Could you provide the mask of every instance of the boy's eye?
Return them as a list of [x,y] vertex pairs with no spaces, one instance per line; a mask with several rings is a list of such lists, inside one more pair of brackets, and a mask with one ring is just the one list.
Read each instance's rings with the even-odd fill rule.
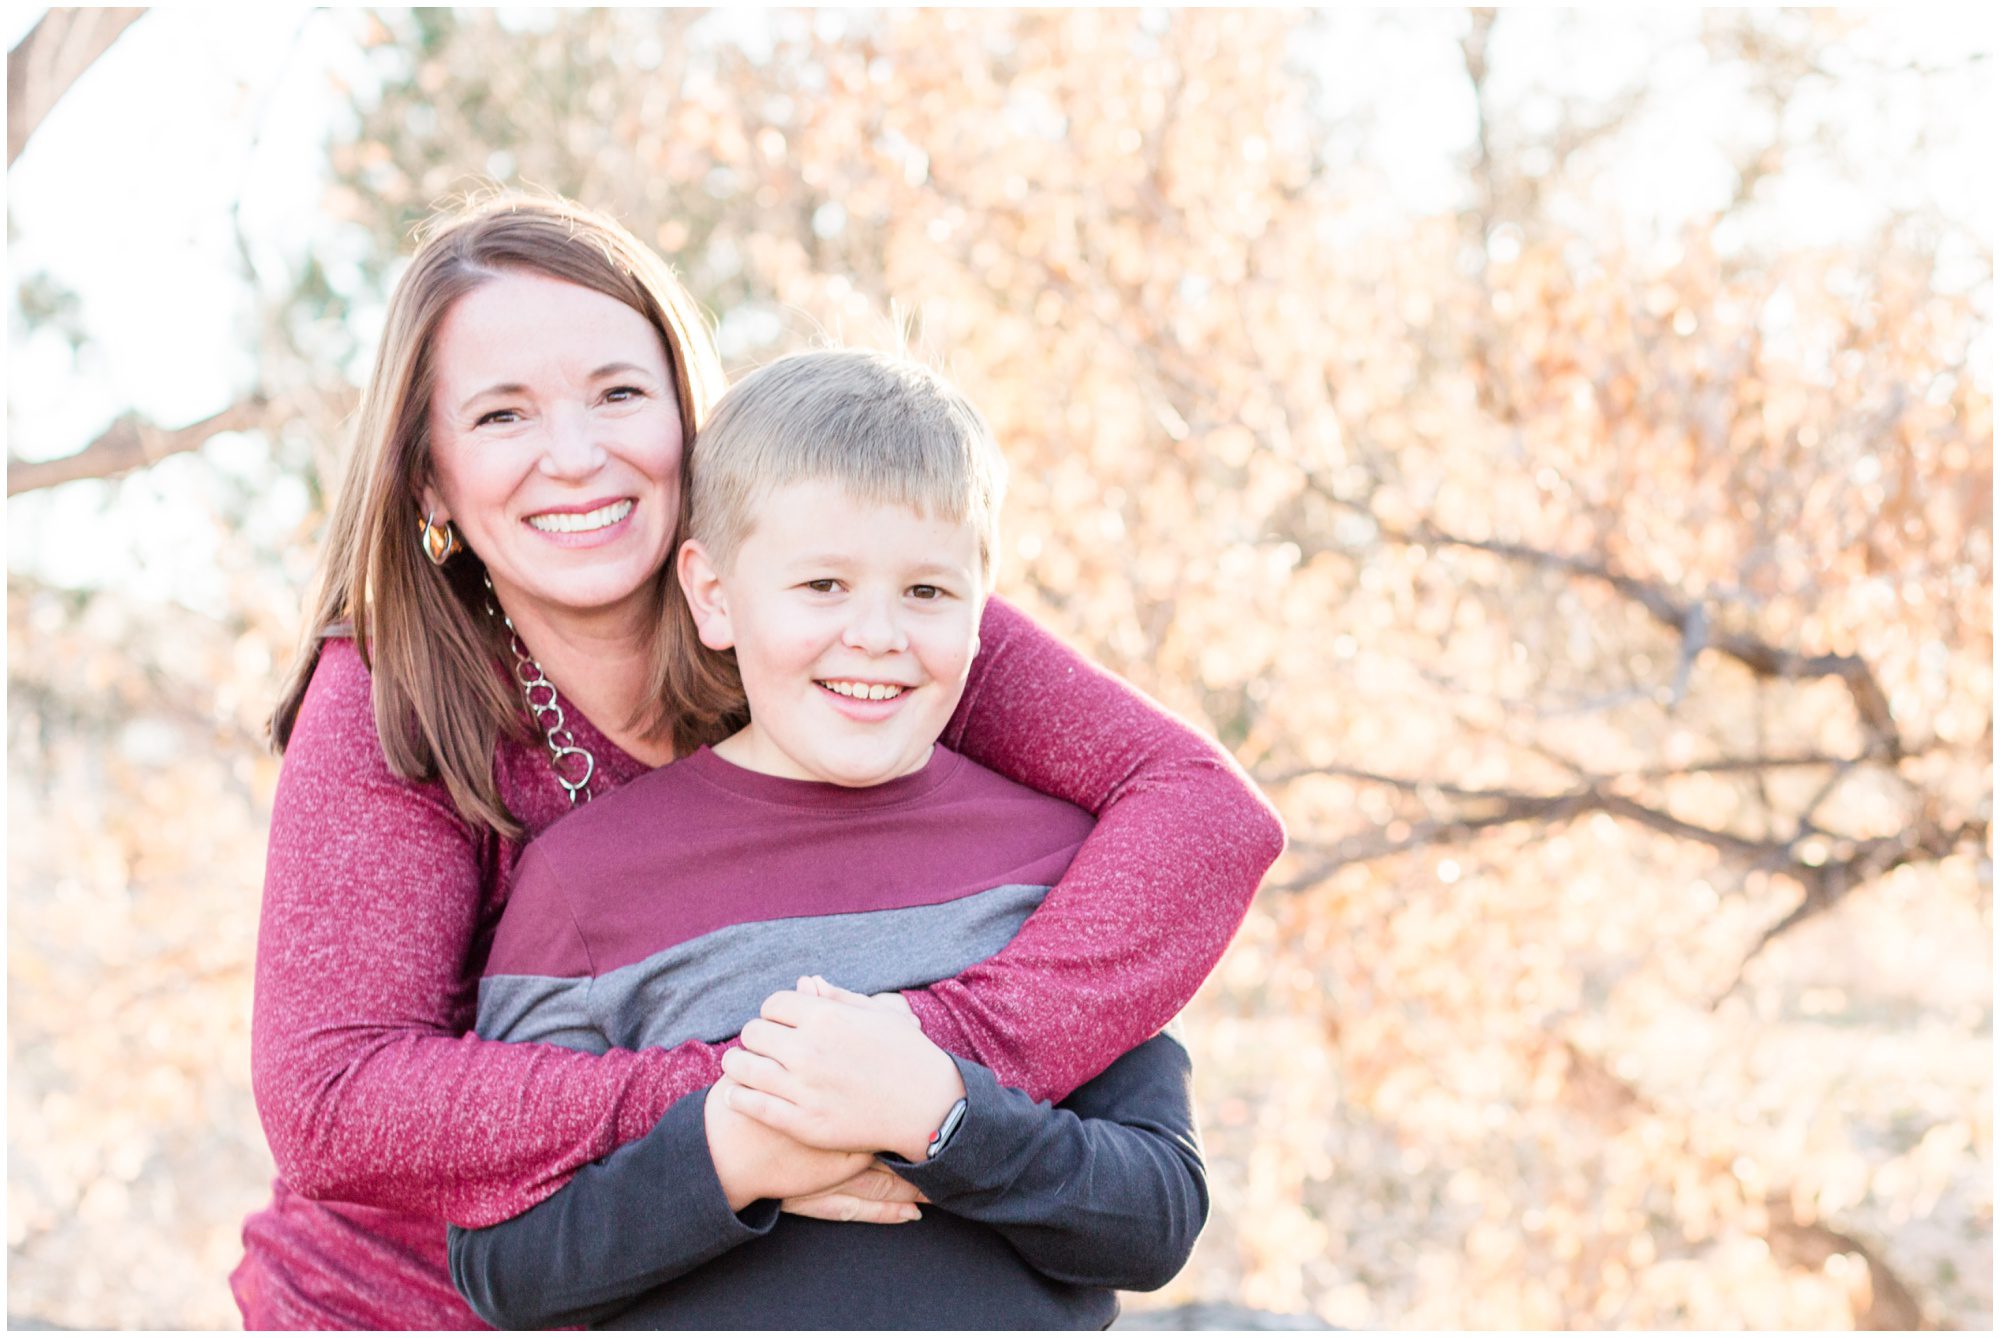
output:
[[837,581],[832,578],[817,578],[804,583],[805,587],[817,593],[831,593],[837,586]]
[[943,598],[946,592],[938,586],[927,584],[919,584],[910,587],[909,593],[916,599],[925,601]]

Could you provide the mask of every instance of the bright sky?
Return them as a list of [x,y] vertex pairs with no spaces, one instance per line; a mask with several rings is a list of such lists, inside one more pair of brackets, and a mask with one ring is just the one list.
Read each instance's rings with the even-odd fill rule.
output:
[[[79,295],[83,325],[98,343],[73,364],[68,346],[52,336],[24,342],[10,320],[8,424],[11,450],[28,459],[65,454],[83,445],[128,406],[165,426],[194,421],[227,405],[253,379],[238,330],[255,316],[243,305],[230,207],[237,198],[261,264],[281,265],[284,238],[307,235],[315,222],[327,129],[338,110],[327,75],[349,43],[337,30],[345,16],[275,4],[154,10],[137,22],[70,90],[7,175],[14,277],[46,268]],[[235,465],[243,484],[270,491],[250,522],[282,533],[304,512],[305,494],[260,470],[262,447],[240,440],[211,447],[210,460],[172,459],[122,487],[86,481],[9,503],[8,565],[66,585],[113,585],[220,614],[228,542],[211,519],[215,464]],[[37,14],[12,11],[13,25],[24,33]]]
[[[230,204],[240,200],[243,231],[267,283],[281,289],[317,223],[326,138],[346,112],[336,75],[359,81],[352,37],[359,15],[287,5],[155,8],[82,78],[46,122],[7,179],[14,276],[46,268],[81,296],[84,323],[98,343],[73,365],[68,346],[51,336],[25,342],[10,321],[8,425],[12,451],[29,459],[72,452],[128,406],[167,426],[193,421],[228,404],[253,376],[238,333],[253,316],[242,304]],[[123,487],[84,482],[9,503],[9,565],[66,585],[112,584],[221,613],[231,537],[217,530],[208,501],[218,487],[250,488],[258,500],[247,523],[276,536],[304,514],[303,490],[272,472],[255,442],[216,444],[203,460],[171,460]],[[1663,226],[1718,203],[1731,184],[1714,151],[1743,111],[1689,40],[1700,18],[1692,11],[1511,10],[1498,26],[1492,61],[1497,79],[1520,78],[1588,93],[1616,90],[1636,66],[1675,91],[1674,115],[1650,143],[1610,168],[1599,185],[1626,215]],[[1325,42],[1306,55],[1327,72],[1338,112],[1371,114],[1391,189],[1385,212],[1451,208],[1460,179],[1454,160],[1471,137],[1472,114],[1455,48],[1463,12],[1424,9],[1396,17],[1342,10],[1327,19]],[[1938,89],[1953,105],[1911,107],[1904,124],[1845,115],[1844,143],[1880,171],[1859,189],[1802,179],[1783,203],[1786,233],[1799,242],[1830,240],[1880,203],[1929,198],[1993,237],[1995,214],[1990,131],[1914,176],[1901,149],[1923,125],[2000,125],[1991,83],[1992,20],[1975,30],[1951,10],[1887,19],[1869,45],[1881,60],[1959,61],[1970,49],[1989,53],[1976,106],[1965,106],[1964,80]],[[4,26],[11,47],[40,11],[15,8]],[[1798,114],[1841,118],[1853,108],[1805,106]]]

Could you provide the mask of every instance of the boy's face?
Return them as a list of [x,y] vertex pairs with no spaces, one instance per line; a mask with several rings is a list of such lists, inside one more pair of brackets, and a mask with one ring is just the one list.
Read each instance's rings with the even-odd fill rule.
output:
[[975,527],[927,516],[905,506],[858,501],[839,483],[815,479],[778,488],[756,506],[751,529],[726,573],[717,573],[698,543],[683,546],[680,573],[703,643],[715,649],[734,648],[753,724],[718,748],[726,760],[766,774],[852,786],[875,785],[920,769],[959,701],[974,654],[985,593]]

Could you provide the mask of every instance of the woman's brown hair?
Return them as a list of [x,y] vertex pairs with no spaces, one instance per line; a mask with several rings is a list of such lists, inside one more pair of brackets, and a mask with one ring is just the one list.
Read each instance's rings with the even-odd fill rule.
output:
[[[470,552],[435,567],[423,551],[418,496],[429,469],[428,416],[434,381],[433,344],[441,320],[461,296],[502,273],[529,270],[613,297],[648,318],[664,340],[672,368],[685,440],[690,442],[724,385],[722,369],[700,309],[666,264],[613,220],[561,198],[500,191],[437,216],[420,232],[420,245],[391,297],[385,329],[360,406],[346,472],[330,521],[301,645],[270,726],[275,747],[287,746],[325,637],[351,634],[372,673],[374,715],[385,757],[396,774],[415,780],[441,779],[464,817],[509,836],[521,830],[500,794],[492,762],[501,735],[529,736],[520,698],[502,668],[508,661],[504,630],[486,613],[482,566]],[[672,732],[679,751],[709,734],[683,719],[677,703],[661,696],[651,703],[648,732]],[[657,576],[664,651],[673,649],[685,620],[671,616],[680,599],[668,561]]]

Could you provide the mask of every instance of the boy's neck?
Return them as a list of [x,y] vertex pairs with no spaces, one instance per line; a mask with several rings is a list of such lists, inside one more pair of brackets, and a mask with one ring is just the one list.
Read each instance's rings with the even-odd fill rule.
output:
[[922,771],[935,755],[936,742],[932,742],[915,765],[895,776],[885,777],[869,784],[852,784],[809,773],[759,734],[754,720],[749,725],[711,747],[712,752],[726,762],[743,770],[780,779],[832,784],[855,790],[871,789]]

